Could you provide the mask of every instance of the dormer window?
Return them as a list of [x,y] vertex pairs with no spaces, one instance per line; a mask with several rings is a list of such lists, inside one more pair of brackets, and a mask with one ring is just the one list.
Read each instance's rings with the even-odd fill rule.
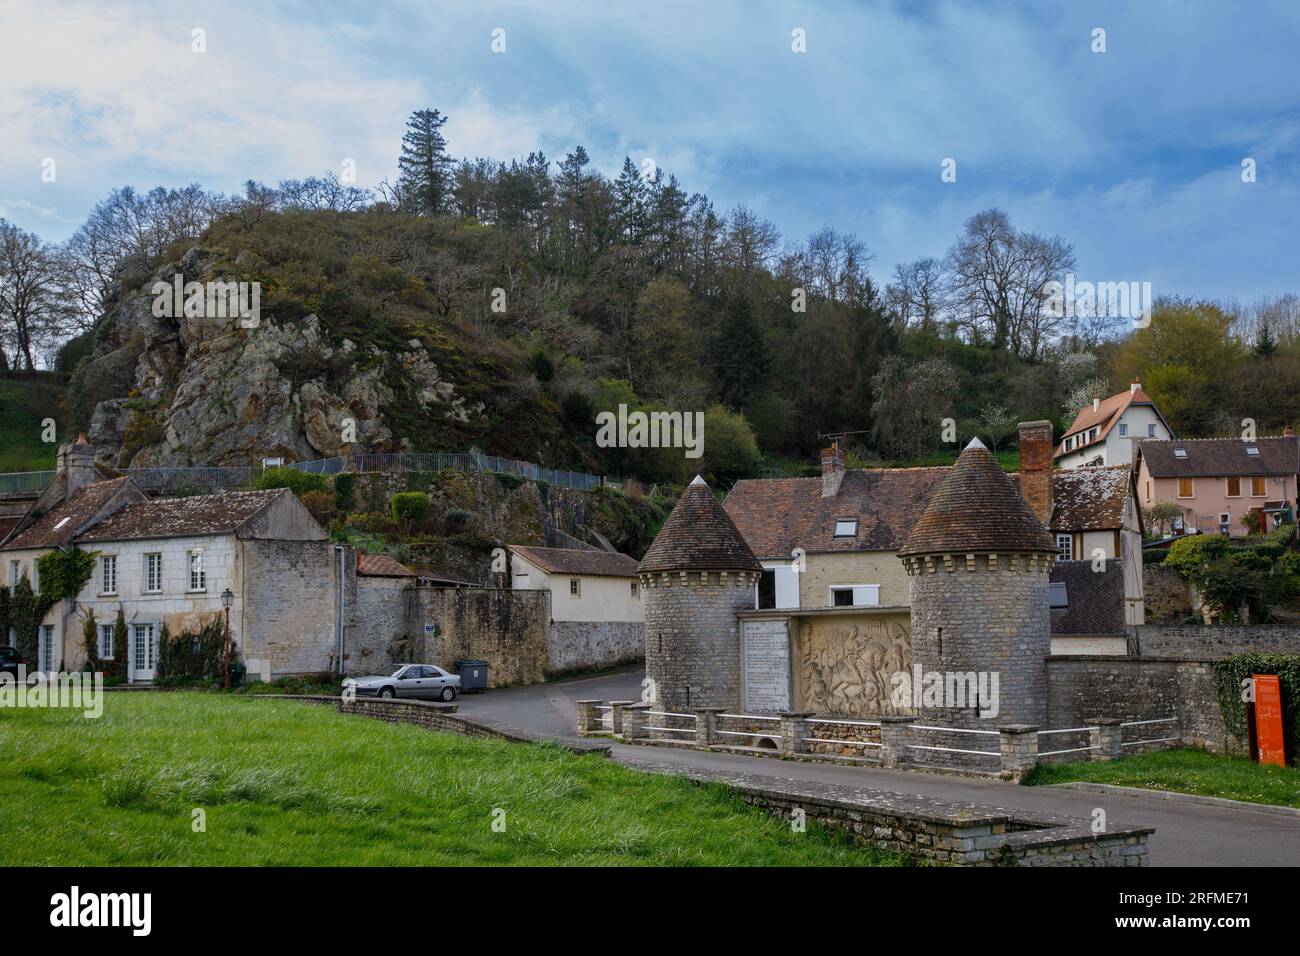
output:
[[842,518],[836,520],[835,524],[834,533],[834,538],[851,538],[856,537],[857,531],[857,518]]
[[1176,448],[1173,450],[1173,454],[1176,459],[1185,460],[1187,457],[1187,453],[1185,448]]

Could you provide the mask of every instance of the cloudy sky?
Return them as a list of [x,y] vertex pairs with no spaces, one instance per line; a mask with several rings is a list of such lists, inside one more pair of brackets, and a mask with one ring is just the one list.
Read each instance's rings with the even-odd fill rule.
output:
[[[1157,292],[1249,299],[1300,288],[1296,230],[1300,220],[1300,3],[1183,1],[934,3],[659,0],[655,3],[485,2],[117,3],[0,1],[0,216],[52,240],[64,240],[111,187],[188,184],[235,192],[249,177],[271,183],[320,173],[353,159],[361,186],[392,178],[405,119],[413,109],[436,106],[451,118],[445,131],[453,154],[505,159],[539,148],[555,161],[581,143],[601,170],[615,174],[624,157],[649,158],[724,209],[745,202],[795,239],[827,224],[858,235],[877,255],[872,273],[885,280],[896,262],[945,251],[967,216],[990,205],[1002,206],[1018,225],[1074,242],[1080,280],[1148,280]],[[939,178],[945,157],[957,160],[956,183]],[[1244,158],[1256,161],[1257,182],[1242,183]],[[806,34],[806,53],[791,50],[794,29]],[[1096,28],[1105,29],[1105,53],[1092,52]],[[492,52],[492,33],[504,29],[505,52]],[[194,52],[194,30],[202,30],[207,52]],[[41,179],[47,159],[54,159],[55,182]]]

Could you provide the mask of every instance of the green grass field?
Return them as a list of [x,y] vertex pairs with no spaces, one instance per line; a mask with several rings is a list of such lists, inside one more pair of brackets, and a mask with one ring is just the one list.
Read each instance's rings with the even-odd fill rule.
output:
[[[446,734],[337,713],[331,707],[230,695],[175,692],[106,695],[102,718],[87,720],[77,710],[0,710],[0,865],[886,865],[897,861],[809,824],[806,833],[795,834],[787,823],[746,806],[721,786],[700,787],[675,777],[641,774],[597,756],[576,756],[555,745],[525,745]],[[193,832],[194,810],[205,811],[206,832]],[[496,808],[504,810],[504,832],[493,832]]]
[[[56,379],[11,378],[0,374],[0,473],[54,469],[56,443],[42,442],[42,421],[47,418],[61,419],[60,401],[65,386]],[[56,436],[59,441],[67,440],[60,430]]]
[[1039,765],[1031,781],[1035,785],[1081,781],[1186,793],[1283,806],[1300,807],[1300,768],[1256,765],[1247,759],[1216,755],[1197,750],[1181,749],[1130,756],[1113,761]]

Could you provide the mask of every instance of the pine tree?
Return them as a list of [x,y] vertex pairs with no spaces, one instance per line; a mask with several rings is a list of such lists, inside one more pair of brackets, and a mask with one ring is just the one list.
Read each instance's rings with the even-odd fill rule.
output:
[[1272,356],[1276,351],[1277,347],[1276,340],[1269,325],[1266,323],[1260,326],[1256,337],[1255,350],[1256,354],[1262,357]]
[[441,130],[447,119],[437,110],[418,110],[411,115],[403,138],[401,155],[398,162],[400,171],[398,189],[404,205],[410,211],[425,215],[436,215],[445,213],[450,210],[453,184],[453,161],[446,151],[446,142]]

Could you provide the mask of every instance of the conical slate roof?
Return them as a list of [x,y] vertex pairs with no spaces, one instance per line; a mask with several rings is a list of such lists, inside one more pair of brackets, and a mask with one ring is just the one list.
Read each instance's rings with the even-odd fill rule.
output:
[[721,505],[715,498],[704,480],[698,475],[690,484],[676,504],[638,567],[639,572],[699,570],[762,571],[761,565]]
[[938,487],[899,551],[900,556],[940,553],[993,552],[1056,552],[1051,536],[993,456],[978,439],[974,439],[962,452],[949,474]]

